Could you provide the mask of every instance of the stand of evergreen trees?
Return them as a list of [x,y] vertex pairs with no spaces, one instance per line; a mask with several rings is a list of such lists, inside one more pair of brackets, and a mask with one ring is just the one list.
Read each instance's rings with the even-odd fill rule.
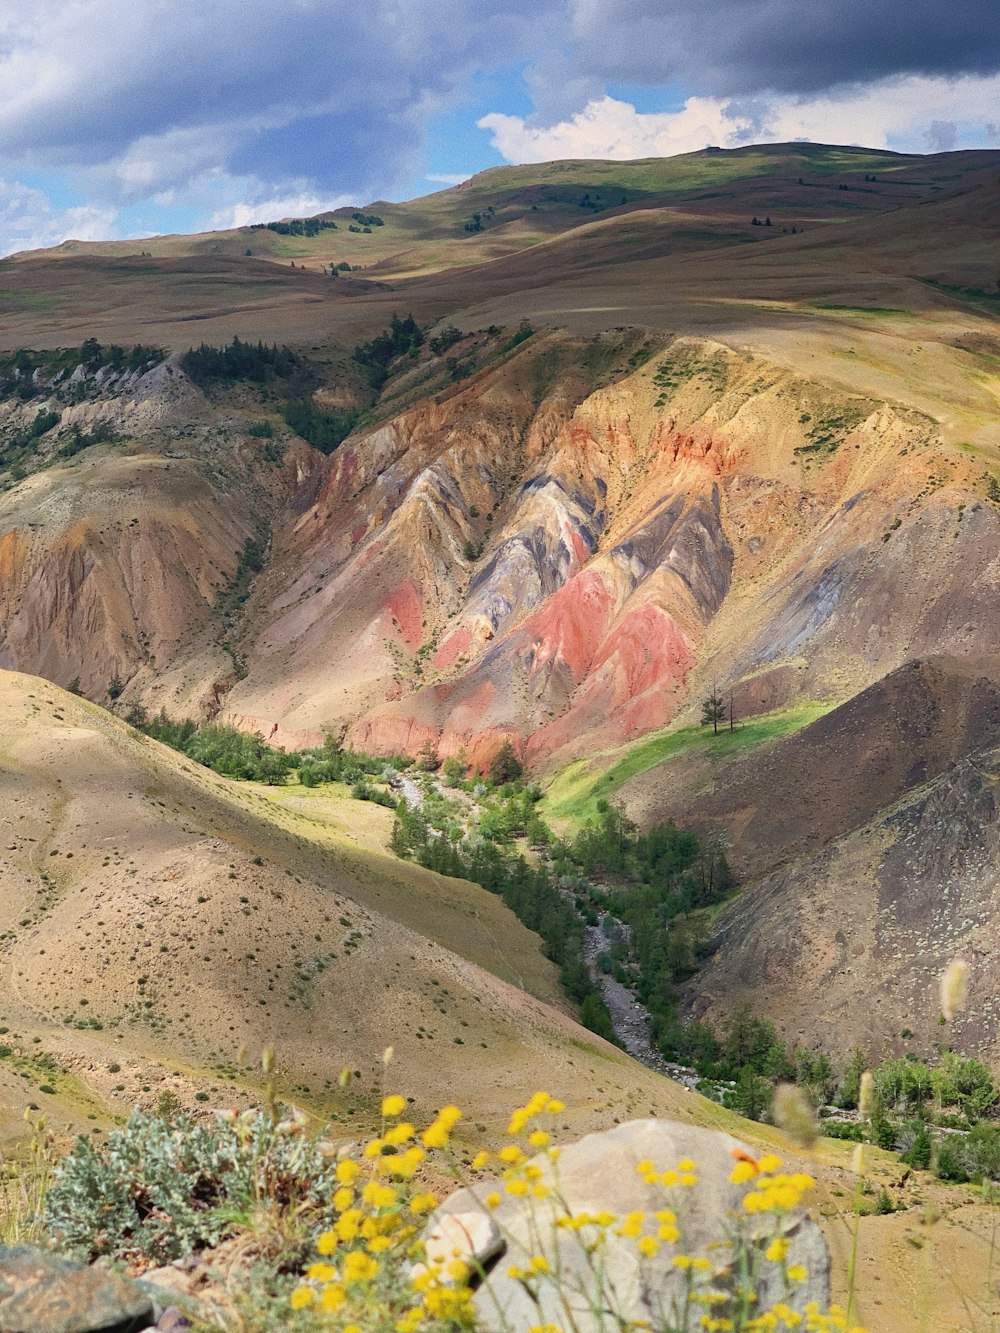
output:
[[292,430],[308,443],[325,454],[330,454],[349,435],[357,420],[357,412],[350,409],[325,410],[318,407],[312,398],[290,400],[282,409],[283,417]]
[[616,1040],[610,1015],[590,975],[584,956],[583,928],[579,915],[563,894],[547,868],[529,864],[523,857],[479,836],[457,843],[433,830],[423,813],[399,803],[391,843],[392,851],[439,873],[471,880],[500,897],[523,923],[542,937],[546,954],[559,968],[560,981],[567,995],[580,1006],[581,1019],[588,1028],[610,1041]]
[[306,367],[300,358],[286,346],[245,343],[235,336],[227,347],[214,347],[203,343],[185,353],[181,362],[182,367],[192,380],[202,387],[217,381],[247,381],[262,384],[273,378],[286,379],[306,375]]
[[364,371],[373,389],[380,389],[387,379],[391,362],[402,355],[418,351],[424,340],[423,332],[410,313],[402,320],[397,314],[393,314],[389,329],[384,331],[367,343],[358,344],[353,353],[353,359]]

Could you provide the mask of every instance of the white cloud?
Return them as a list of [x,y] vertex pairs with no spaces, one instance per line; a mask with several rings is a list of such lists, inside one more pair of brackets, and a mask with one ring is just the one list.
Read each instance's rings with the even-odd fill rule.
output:
[[679,112],[640,113],[630,104],[606,96],[588,103],[580,113],[551,127],[535,127],[523,118],[499,113],[488,114],[477,122],[480,128],[490,131],[492,144],[509,162],[536,162],[568,158],[598,158],[619,160],[672,155],[695,150],[713,144],[727,148],[750,123],[746,118],[729,115],[726,103],[717,99],[690,97]]
[[324,197],[306,192],[299,194],[264,198],[254,202],[239,202],[213,214],[208,224],[210,229],[228,229],[287,218],[303,218],[334,210],[353,202],[348,196]]
[[490,132],[492,145],[510,162],[537,162],[565,158],[633,159],[694,151],[713,144],[725,148],[749,142],[782,142],[803,139],[820,142],[939,151],[958,146],[986,146],[996,138],[996,127],[985,119],[1000,102],[1000,77],[947,80],[911,76],[817,98],[797,99],[771,97],[740,101],[690,96],[678,112],[640,113],[631,104],[607,96],[590,101],[579,113],[546,127],[528,119],[496,112],[482,117],[477,124]]
[[471,171],[464,173],[434,173],[426,175],[424,179],[432,183],[448,186],[455,186],[463,183],[475,173]]
[[805,137],[818,142],[860,144],[876,147],[905,146],[908,151],[927,151],[926,136],[936,122],[955,126],[954,146],[987,145],[988,139],[987,120],[1000,102],[1000,75],[989,77],[968,77],[951,80],[913,76],[882,81],[865,88],[851,90],[841,95],[799,100],[775,99],[768,102],[762,119],[763,137],[775,142]]
[[115,210],[83,206],[59,210],[54,208],[43,192],[29,187],[18,181],[0,181],[0,257],[25,250],[31,250],[56,245],[67,239],[94,240],[106,237],[112,233],[115,220]]
[[183,187],[206,172],[262,179],[276,195],[306,178],[314,191],[337,195],[393,188],[411,176],[425,118],[457,95],[467,79],[502,52],[505,60],[528,54],[538,27],[534,0],[481,0],[472,8],[462,0],[298,0],[279,6],[267,0],[132,0],[125,14],[117,0],[20,0],[16,18],[9,4],[0,13],[0,169],[63,170],[86,174],[91,195],[124,202]]

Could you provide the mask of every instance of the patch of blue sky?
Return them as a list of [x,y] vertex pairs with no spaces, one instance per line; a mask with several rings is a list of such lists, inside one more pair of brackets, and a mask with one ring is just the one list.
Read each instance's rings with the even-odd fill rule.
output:
[[61,171],[33,171],[19,170],[16,174],[17,180],[26,187],[42,193],[55,211],[84,205],[88,202],[74,187],[68,174]]
[[639,114],[650,114],[673,113],[683,110],[686,101],[692,95],[692,91],[679,84],[645,86],[620,83],[608,83],[605,89],[607,95],[618,101],[630,104]]
[[408,184],[409,198],[426,192],[430,189],[446,188],[448,184],[490,167],[506,164],[506,160],[492,146],[488,132],[478,128],[477,121],[488,113],[501,109],[507,114],[527,117],[532,114],[533,106],[523,75],[523,65],[512,63],[475,76],[464,99],[430,119],[425,129],[422,174],[414,176]]
[[123,237],[138,237],[195,232],[206,228],[208,214],[203,206],[185,205],[168,206],[147,200],[123,207],[116,216],[116,232]]

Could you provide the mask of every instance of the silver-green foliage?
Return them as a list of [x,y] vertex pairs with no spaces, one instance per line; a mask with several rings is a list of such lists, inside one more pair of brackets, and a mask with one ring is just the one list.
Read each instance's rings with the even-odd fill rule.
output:
[[81,1252],[90,1259],[103,1255],[123,1259],[140,1256],[162,1263],[217,1243],[262,1207],[309,1211],[321,1223],[336,1187],[334,1155],[329,1145],[308,1135],[297,1119],[278,1120],[257,1110],[204,1122],[183,1114],[171,1118],[136,1110],[123,1128],[111,1133],[102,1148],[82,1135],[56,1172],[46,1199],[43,1228],[60,1246]]

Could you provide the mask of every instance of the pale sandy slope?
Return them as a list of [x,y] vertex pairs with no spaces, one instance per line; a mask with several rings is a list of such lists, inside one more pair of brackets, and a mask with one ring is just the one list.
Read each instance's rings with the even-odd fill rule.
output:
[[[215,1101],[232,1097],[217,1070],[272,1043],[278,1052],[282,1084],[301,1104],[349,1118],[377,1097],[383,1048],[396,1047],[390,1082],[428,1108],[456,1099],[489,1122],[538,1085],[559,1089],[574,1124],[639,1113],[675,1112],[692,1098],[575,1025],[560,997],[555,970],[540,952],[540,942],[494,897],[472,884],[442,878],[371,849],[386,834],[385,812],[369,806],[347,821],[285,809],[243,784],[230,783],[139,735],[105,712],[37,678],[0,672],[0,996],[10,1043],[27,1056],[50,1052],[112,1108],[121,1112],[146,1082],[153,1099],[159,1086],[142,1061],[183,1074],[181,1095],[216,1087]],[[24,1089],[48,1108],[63,1101],[78,1114],[81,1089],[61,1084],[55,1098],[15,1075],[0,1113],[10,1128],[24,1107]],[[359,1071],[348,1098],[337,1091],[336,1078],[344,1066]],[[126,1066],[117,1077],[107,1074],[110,1062]],[[0,1064],[9,1073],[16,1055]]]

